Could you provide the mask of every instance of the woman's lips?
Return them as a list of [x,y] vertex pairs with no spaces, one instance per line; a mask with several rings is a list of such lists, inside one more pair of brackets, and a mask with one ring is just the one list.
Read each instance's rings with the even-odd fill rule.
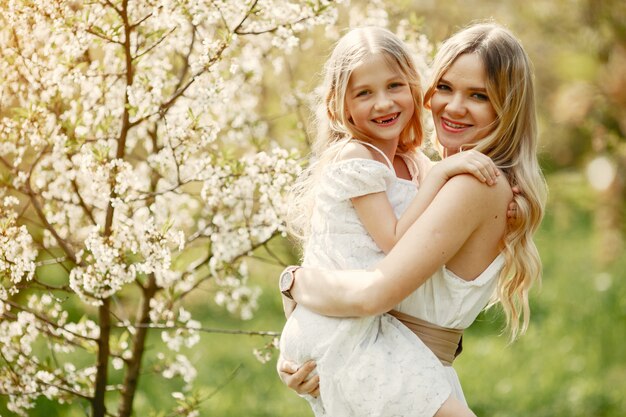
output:
[[444,129],[448,131],[454,132],[458,132],[463,130],[472,126],[471,124],[462,123],[453,121],[442,117],[441,120],[441,124]]

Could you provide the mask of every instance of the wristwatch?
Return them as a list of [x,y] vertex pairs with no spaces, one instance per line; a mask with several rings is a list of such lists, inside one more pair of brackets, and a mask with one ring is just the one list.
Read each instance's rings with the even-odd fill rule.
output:
[[302,267],[298,266],[291,265],[291,266],[286,267],[280,275],[279,282],[279,288],[282,294],[289,298],[293,300],[293,298],[290,292],[293,286],[295,279],[295,272]]

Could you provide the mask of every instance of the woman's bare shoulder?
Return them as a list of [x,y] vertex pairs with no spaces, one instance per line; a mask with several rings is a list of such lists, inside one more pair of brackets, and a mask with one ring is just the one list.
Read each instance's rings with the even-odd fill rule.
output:
[[495,185],[488,185],[479,181],[476,177],[467,174],[453,176],[442,189],[440,192],[449,193],[450,197],[458,201],[459,204],[466,208],[471,207],[480,207],[486,212],[499,212],[503,210],[505,212],[509,202],[513,200],[513,193],[510,185],[504,176],[500,175]]

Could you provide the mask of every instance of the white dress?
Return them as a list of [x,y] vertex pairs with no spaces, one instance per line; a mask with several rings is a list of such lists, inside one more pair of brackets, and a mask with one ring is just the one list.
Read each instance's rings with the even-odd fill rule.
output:
[[[316,370],[320,377],[320,395],[317,399],[306,395],[317,417],[425,417],[432,416],[452,392],[443,365],[419,338],[393,317],[388,315],[358,318],[336,318],[319,315],[298,305],[287,321],[281,336],[280,347],[283,358],[299,363],[312,359],[317,362]],[[363,269],[371,266],[385,256],[362,225],[350,201],[352,197],[385,191],[397,216],[401,215],[417,192],[416,183],[395,177],[392,167],[375,161],[363,159],[349,159],[330,164],[319,181],[310,237],[305,248],[303,266],[330,269]],[[406,163],[412,169],[417,164]]]
[[[504,264],[504,255],[500,254],[492,262],[478,277],[471,281],[465,281],[444,267],[440,268],[437,272],[416,290],[395,307],[396,310],[447,328],[465,329],[472,324],[480,312],[484,309],[495,290],[499,274]],[[462,402],[466,403],[458,376],[452,366],[444,366],[446,376],[452,388],[453,395]]]

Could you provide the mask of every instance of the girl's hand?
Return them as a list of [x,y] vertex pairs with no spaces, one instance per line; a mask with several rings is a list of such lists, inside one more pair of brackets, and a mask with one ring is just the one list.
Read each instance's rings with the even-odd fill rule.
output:
[[445,181],[454,176],[461,174],[471,174],[480,181],[489,185],[495,185],[500,172],[491,159],[487,156],[475,150],[469,150],[455,154],[444,159],[436,165],[443,172]]
[[509,204],[507,210],[507,219],[514,224],[517,219],[517,212],[518,206],[514,199],[515,199],[516,195],[521,194],[521,190],[520,189],[517,185],[512,187],[513,195],[514,193],[513,199]]
[[277,370],[280,378],[285,385],[300,395],[310,395],[316,398],[319,396],[319,376],[317,375],[311,377],[310,374],[315,368],[317,364],[313,361],[308,361],[298,368],[297,364],[293,362],[285,360],[282,355],[278,357],[277,366]]

